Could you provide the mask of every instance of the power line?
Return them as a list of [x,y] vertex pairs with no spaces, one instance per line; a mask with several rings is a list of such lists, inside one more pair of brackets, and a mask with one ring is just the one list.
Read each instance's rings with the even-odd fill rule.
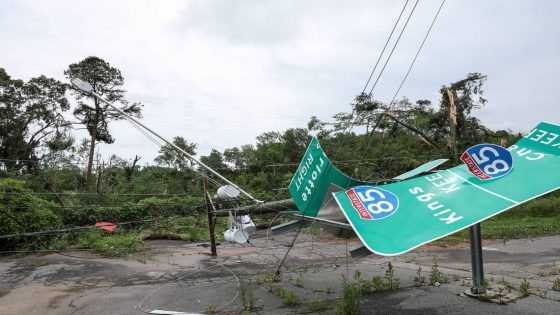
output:
[[372,77],[375,72],[380,61],[385,51],[400,20],[402,16],[402,15],[406,8],[408,4],[409,0],[406,0],[406,1],[394,25],[392,30],[389,35],[383,48],[378,58],[364,87],[362,91],[362,95],[364,93],[368,86]]
[[[387,113],[392,107],[397,96],[409,75],[416,60],[427,39],[434,24],[445,2],[445,0],[443,0],[436,13],[426,34],[407,72],[400,84],[392,99],[389,104],[388,108],[383,111],[383,113]],[[368,148],[371,144],[371,139],[369,139],[367,143]],[[380,119],[384,119],[385,117],[386,116],[382,114]]]
[[393,103],[405,82],[409,75],[414,65],[417,58],[425,43],[440,12],[445,2],[445,0],[443,0],[437,11],[436,15],[435,15],[427,32],[414,58],[407,72],[399,86],[392,99],[390,103],[390,105]]
[[414,12],[416,7],[420,0],[416,0],[416,1],[404,25],[392,49],[388,57],[379,74],[370,91],[369,94],[371,96],[373,92],[387,65],[392,56],[392,55],[396,48],[408,24]]
[[[414,12],[419,0],[416,1],[402,29],[393,47],[378,76],[369,93],[370,98],[373,92],[373,91],[380,79],[399,42]],[[348,129],[352,130],[352,127],[358,118],[359,115],[354,116],[357,109],[353,108],[351,114],[352,120],[348,123],[347,123],[343,129],[343,134]],[[340,147],[344,147],[344,139],[342,139]],[[406,7],[408,3],[408,0],[403,8],[403,12]],[[399,15],[395,28],[398,23],[398,21],[402,17]],[[366,85],[366,88],[369,83],[371,75]],[[335,156],[338,155],[339,151],[335,152]],[[377,67],[377,63],[374,69],[374,71]],[[392,37],[393,29],[390,37]]]
[[[151,141],[162,149],[165,150],[173,156],[178,157],[181,159],[193,160],[187,157],[185,157],[181,152],[181,154],[170,148],[168,148],[161,144],[158,140],[153,137],[142,128],[139,126],[132,120],[125,116],[125,119],[133,126]],[[217,187],[223,186],[208,175],[203,173],[191,166],[187,164],[187,167],[203,178],[207,180]]]
[[[0,235],[0,239],[5,239],[24,236],[32,236],[45,235],[52,234],[65,233],[73,231],[82,230],[92,229],[104,226],[109,226],[110,224],[105,225],[97,226],[94,225],[92,226],[84,226],[62,229],[51,230],[47,230],[32,232],[28,232],[18,233],[12,234]],[[118,223],[113,224],[119,226],[155,221],[163,219],[161,218],[156,218],[154,219],[140,220],[134,221],[130,221]],[[172,217],[164,218],[164,220],[179,218],[181,216]]]

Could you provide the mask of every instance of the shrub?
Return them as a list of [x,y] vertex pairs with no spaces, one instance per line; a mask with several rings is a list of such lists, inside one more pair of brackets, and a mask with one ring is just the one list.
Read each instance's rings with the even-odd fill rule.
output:
[[[60,207],[53,203],[34,196],[30,189],[24,188],[24,182],[16,179],[0,179],[0,235],[13,234],[42,231],[60,228],[62,225],[62,220],[60,216]],[[27,237],[23,236],[5,239],[0,242],[0,250],[32,249],[36,249],[40,247],[52,237],[48,235],[32,236]]]

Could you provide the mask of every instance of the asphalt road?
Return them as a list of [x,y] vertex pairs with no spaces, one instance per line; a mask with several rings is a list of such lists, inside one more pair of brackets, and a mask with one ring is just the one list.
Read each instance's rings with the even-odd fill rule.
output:
[[[281,282],[267,282],[284,256],[294,235],[288,234],[266,241],[265,237],[252,239],[253,246],[222,244],[218,249],[218,258],[208,257],[209,249],[190,243],[175,241],[151,241],[150,250],[124,258],[104,258],[82,252],[65,253],[69,256],[51,253],[43,256],[32,255],[21,258],[0,258],[0,314],[137,314],[157,310],[177,311],[187,313],[215,312],[222,314],[239,314],[247,304],[253,304],[253,312],[260,314],[298,314],[305,312],[320,314],[334,314],[336,300],[342,293],[342,277],[353,279],[356,271],[360,271],[361,279],[371,279],[374,275],[384,276],[389,261],[395,268],[395,275],[399,280],[401,289],[391,292],[363,294],[360,306],[363,314],[560,314],[560,292],[552,290],[553,282],[560,277],[560,243],[557,236],[486,244],[484,248],[485,273],[491,287],[499,287],[505,283],[517,288],[524,279],[530,284],[530,295],[505,305],[481,301],[461,294],[470,287],[470,257],[468,248],[438,248],[431,246],[396,257],[369,256],[362,259],[353,260],[346,255],[347,249],[357,246],[357,242],[301,234],[283,266]],[[415,287],[413,279],[421,266],[421,276],[428,278],[435,262],[450,281],[437,287],[426,285]],[[293,293],[294,305],[288,305],[290,298],[281,297],[280,290]]]

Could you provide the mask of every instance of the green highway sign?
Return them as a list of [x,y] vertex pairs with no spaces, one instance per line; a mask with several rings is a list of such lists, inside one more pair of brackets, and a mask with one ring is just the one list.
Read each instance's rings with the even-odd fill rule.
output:
[[313,138],[309,145],[305,154],[298,168],[289,185],[288,189],[298,209],[300,214],[312,217],[316,217],[324,201],[325,195],[329,193],[329,189],[334,185],[344,190],[359,185],[370,185],[374,186],[386,183],[409,178],[430,170],[438,166],[447,161],[447,159],[440,159],[426,163],[410,171],[396,177],[392,180],[381,181],[377,182],[367,182],[358,180],[350,177],[339,171],[328,158],[322,149],[317,139]]
[[375,185],[378,183],[366,182],[360,181],[347,176],[338,170],[328,158],[322,149],[317,139],[313,138],[296,172],[289,185],[288,189],[295,203],[301,214],[312,217],[316,216],[323,202],[323,200],[331,184],[336,185],[344,189],[358,185]]
[[448,159],[440,159],[432,161],[431,161],[424,164],[412,170],[395,177],[393,178],[396,180],[403,180],[414,177],[425,172],[427,172],[431,170],[448,161]]
[[510,173],[497,179],[481,180],[471,173],[466,165],[462,165],[420,177],[380,186],[359,184],[344,191],[333,193],[334,197],[349,222],[367,248],[374,253],[388,256],[401,254],[421,245],[453,233],[484,220],[525,202],[560,188],[560,126],[547,123],[541,123],[515,144],[508,148],[513,158],[513,167]]

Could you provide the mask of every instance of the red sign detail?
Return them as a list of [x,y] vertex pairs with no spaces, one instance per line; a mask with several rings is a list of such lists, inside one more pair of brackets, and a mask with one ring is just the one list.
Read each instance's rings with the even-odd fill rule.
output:
[[353,206],[357,211],[362,219],[372,220],[372,218],[370,214],[365,208],[361,202],[358,198],[353,189],[349,189],[346,193],[351,202]]
[[110,234],[114,233],[116,231],[117,227],[117,225],[113,223],[109,222],[98,222],[94,225],[97,227],[99,227],[106,232]]
[[473,160],[467,152],[465,152],[461,155],[460,159],[465,163],[472,174],[473,174],[480,179],[484,180],[488,180],[492,178],[484,173],[479,167]]

